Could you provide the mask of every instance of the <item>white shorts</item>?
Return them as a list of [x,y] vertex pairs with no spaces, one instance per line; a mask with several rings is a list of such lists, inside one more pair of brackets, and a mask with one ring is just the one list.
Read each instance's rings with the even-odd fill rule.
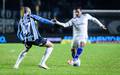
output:
[[80,47],[80,43],[83,42],[86,44],[87,40],[87,38],[81,37],[74,37],[72,41],[71,47],[73,48],[77,48]]

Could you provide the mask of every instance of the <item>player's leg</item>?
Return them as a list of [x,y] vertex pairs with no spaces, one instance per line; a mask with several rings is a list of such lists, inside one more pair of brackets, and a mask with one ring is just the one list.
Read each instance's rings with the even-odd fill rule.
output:
[[81,44],[77,44],[79,45],[76,50],[77,50],[76,53],[76,54],[73,60],[77,60],[81,54],[83,50],[83,48],[85,45],[85,43],[83,42],[77,42]]
[[20,53],[16,62],[14,66],[14,68],[18,69],[20,64],[25,56],[31,47],[33,45],[29,43],[27,44],[25,44],[25,49]]
[[39,65],[44,68],[47,69],[48,69],[47,64],[46,66],[46,62],[51,54],[53,49],[53,44],[49,41],[47,41],[45,45],[46,46],[46,50],[43,56]]
[[[76,54],[76,49],[78,46],[77,41],[74,37],[71,44],[71,53],[72,59],[74,59],[74,58]],[[68,60],[68,64],[73,65],[73,60],[72,60]]]
[[76,53],[77,41],[76,39],[73,39],[71,45],[71,52],[72,58],[74,58]]
[[[68,64],[70,64],[70,65],[74,65],[75,63],[79,63],[77,66],[80,66],[80,60],[79,60],[79,57],[82,54],[83,48],[85,45],[86,44],[86,39],[79,39],[79,37],[73,38],[72,48],[74,48],[75,49],[75,52],[73,57],[73,60],[70,61],[68,61]],[[76,66],[76,65],[75,66]]]
[[76,50],[77,50],[76,53],[76,54],[73,60],[74,64],[74,66],[80,66],[80,62],[79,58],[82,53],[83,49],[83,47],[84,47],[86,43],[84,41],[80,41],[79,43],[78,41],[78,46]]
[[43,68],[48,69],[47,65],[46,64],[47,59],[48,59],[52,52],[53,48],[53,44],[49,41],[48,40],[41,37],[39,39],[35,41],[35,44],[39,46],[45,46],[46,48],[45,52],[42,58],[40,64],[39,62],[39,66]]
[[76,49],[75,48],[71,48],[71,52],[72,58],[74,58],[76,53]]

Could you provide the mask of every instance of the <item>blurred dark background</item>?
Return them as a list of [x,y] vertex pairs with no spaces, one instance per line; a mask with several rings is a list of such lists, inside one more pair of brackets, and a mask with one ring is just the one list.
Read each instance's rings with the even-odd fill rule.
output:
[[[42,17],[46,18],[51,19],[55,17],[57,17],[58,20],[62,22],[66,22],[70,19],[71,19],[73,15],[72,16],[72,11],[74,7],[78,6],[82,7],[83,10],[102,10],[99,12],[82,12],[84,13],[88,13],[97,18],[109,29],[105,30],[102,30],[99,26],[94,23],[90,21],[89,26],[89,30],[88,28],[89,34],[90,36],[95,35],[95,36],[100,35],[104,35],[104,36],[108,35],[113,36],[119,36],[120,34],[120,4],[119,6],[120,2],[119,0],[0,0],[0,36],[2,36],[3,35],[7,37],[5,38],[12,39],[10,38],[14,39],[9,41],[12,41],[17,40],[16,36],[18,21],[19,23],[20,16],[22,16],[22,7],[27,6],[31,8],[33,14],[36,14]],[[71,36],[72,34],[72,27],[66,28],[64,28],[60,26],[55,25],[55,26],[46,25],[44,24],[38,23],[38,26],[39,30],[43,37],[44,36],[58,36],[62,37],[66,35]],[[107,10],[111,10],[110,11],[106,12]],[[113,13],[112,10],[115,10]]]
[[[77,5],[79,5],[84,9],[120,9],[119,2],[120,4],[120,1],[118,0],[48,0],[50,1],[46,0],[5,0],[6,6],[6,8],[13,9],[19,9],[20,2],[22,2],[22,5],[26,6],[30,6],[30,7],[34,8],[35,5],[40,3],[41,8],[43,8],[43,10],[54,9],[55,7],[62,8],[66,8],[70,9]],[[0,0],[0,8],[2,8],[3,2],[3,0]]]

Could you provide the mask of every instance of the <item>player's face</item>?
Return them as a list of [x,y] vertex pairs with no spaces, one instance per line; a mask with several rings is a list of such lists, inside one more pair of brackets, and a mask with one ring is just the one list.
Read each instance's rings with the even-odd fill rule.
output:
[[27,9],[29,16],[31,13],[31,12],[30,8]]
[[26,12],[29,16],[31,13],[31,9],[29,7],[25,7],[25,14]]
[[80,9],[76,9],[75,12],[75,16],[78,17],[80,16],[82,12],[81,11]]

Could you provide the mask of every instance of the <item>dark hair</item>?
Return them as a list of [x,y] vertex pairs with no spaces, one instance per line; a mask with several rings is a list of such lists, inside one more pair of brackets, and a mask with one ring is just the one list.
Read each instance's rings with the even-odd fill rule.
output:
[[81,9],[81,6],[76,6],[75,5],[74,10]]

